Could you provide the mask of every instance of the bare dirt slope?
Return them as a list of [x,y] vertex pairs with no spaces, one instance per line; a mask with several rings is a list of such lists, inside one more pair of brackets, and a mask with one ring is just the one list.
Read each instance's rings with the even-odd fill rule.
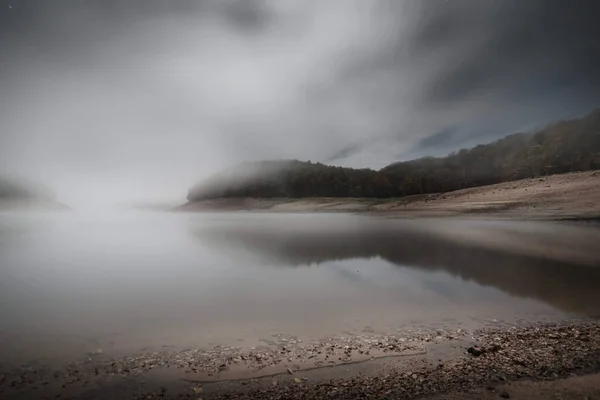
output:
[[493,214],[520,217],[533,217],[553,219],[560,218],[594,218],[600,216],[600,171],[593,171],[554,175],[546,177],[528,179],[460,190],[446,193],[430,195],[413,200],[409,198],[376,206],[374,208],[380,211],[393,211],[401,213],[453,215],[451,214]]
[[181,211],[262,211],[285,212],[369,212],[382,213],[404,217],[422,217],[480,215],[499,217],[537,219],[583,219],[600,217],[600,171],[587,171],[514,181],[444,193],[412,196],[396,199],[311,198],[303,199],[218,199],[189,203],[177,208]]

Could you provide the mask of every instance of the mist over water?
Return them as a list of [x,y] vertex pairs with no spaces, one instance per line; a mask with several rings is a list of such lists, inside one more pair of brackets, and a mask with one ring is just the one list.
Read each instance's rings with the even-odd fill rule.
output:
[[[5,364],[32,361],[59,363],[79,359],[100,348],[108,357],[171,348],[205,348],[220,344],[250,347],[279,334],[293,335],[307,342],[325,336],[369,332],[391,332],[399,330],[474,328],[490,324],[600,315],[597,286],[600,271],[586,264],[587,257],[542,257],[537,253],[525,254],[507,245],[493,248],[483,242],[467,245],[438,233],[451,228],[453,233],[494,237],[511,226],[501,222],[483,222],[389,221],[348,215],[272,214],[185,214],[113,211],[109,213],[0,213],[0,356]],[[525,241],[529,230],[541,238],[538,247],[567,232],[581,244],[570,251],[586,254],[597,238],[597,230],[584,227],[532,224],[529,229],[518,226]],[[537,233],[553,231],[551,237]]]

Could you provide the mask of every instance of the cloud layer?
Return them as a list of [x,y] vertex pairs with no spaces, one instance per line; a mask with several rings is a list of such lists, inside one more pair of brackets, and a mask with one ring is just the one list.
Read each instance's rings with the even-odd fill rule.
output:
[[593,0],[564,1],[558,0],[386,0],[367,2],[356,0],[184,0],[72,1],[0,0],[0,170],[46,181],[68,202],[109,202],[142,198],[183,199],[188,186],[202,177],[237,162],[267,158],[294,158],[333,162],[344,165],[378,168],[390,162],[428,154],[437,155],[561,118],[579,114],[600,105],[600,40],[600,31],[593,17],[600,15],[600,5]]

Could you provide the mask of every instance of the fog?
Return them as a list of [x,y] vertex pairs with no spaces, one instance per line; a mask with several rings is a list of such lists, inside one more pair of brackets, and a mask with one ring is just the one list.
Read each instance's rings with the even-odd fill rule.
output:
[[558,119],[579,115],[600,106],[600,34],[596,21],[600,6],[595,0],[572,2],[556,0],[385,0],[368,2],[339,0],[130,0],[126,1],[0,0],[0,174],[36,181],[52,188],[59,200],[75,207],[92,207],[130,201],[184,202],[189,186],[215,172],[243,161],[290,158],[333,163],[346,166],[379,168],[391,162],[427,155],[437,155],[492,140],[514,131],[529,130]]

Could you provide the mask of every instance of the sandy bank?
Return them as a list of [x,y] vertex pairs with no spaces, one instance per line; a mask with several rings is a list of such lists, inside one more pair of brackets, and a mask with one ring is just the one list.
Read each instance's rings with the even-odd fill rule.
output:
[[279,212],[358,212],[381,213],[403,217],[423,217],[484,215],[496,217],[538,219],[591,219],[600,217],[600,171],[587,171],[528,179],[437,194],[411,196],[397,199],[350,199],[328,198],[292,199],[256,199],[252,198],[234,199],[219,199],[188,203],[177,208],[178,211],[202,212],[215,211],[256,211]]

